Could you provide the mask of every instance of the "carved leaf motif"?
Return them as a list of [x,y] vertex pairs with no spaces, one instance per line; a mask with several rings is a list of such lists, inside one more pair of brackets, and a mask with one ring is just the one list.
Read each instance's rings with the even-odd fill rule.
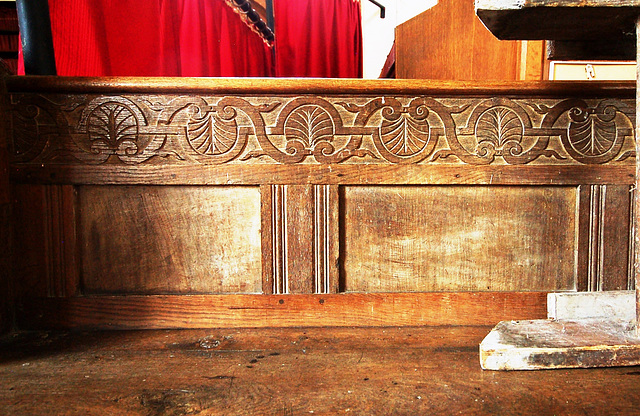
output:
[[596,116],[591,116],[582,121],[575,121],[570,123],[569,128],[569,141],[576,151],[585,156],[598,156],[604,154],[614,146],[616,139],[616,126],[614,121],[607,122],[602,120]]
[[501,148],[506,143],[510,141],[521,142],[523,134],[523,126],[521,121],[517,114],[511,109],[503,107],[494,107],[481,114],[477,121],[476,134],[479,143],[484,142],[492,143],[497,148]]
[[321,141],[331,141],[334,133],[334,126],[332,118],[323,108],[313,105],[305,105],[294,110],[287,119],[284,126],[284,131],[288,141],[296,140],[304,144],[307,148],[311,148]]
[[12,150],[15,155],[27,154],[37,143],[40,136],[39,131],[39,125],[44,124],[53,123],[49,116],[42,120],[42,115],[48,116],[41,108],[33,105],[28,105],[12,113],[13,143]]
[[117,102],[107,102],[100,105],[93,110],[89,116],[87,126],[87,131],[92,142],[98,142],[110,149],[117,150],[123,142],[135,142],[138,134],[138,120],[130,109],[126,106]]
[[203,155],[213,155],[224,154],[233,148],[238,139],[237,132],[238,132],[236,120],[224,120],[217,116],[209,114],[201,118],[194,118],[188,122],[187,132],[189,143],[196,152]]
[[422,150],[429,140],[429,123],[425,120],[415,120],[406,114],[404,114],[396,120],[383,120],[380,130],[383,144],[388,151],[399,156],[410,156],[416,154]]

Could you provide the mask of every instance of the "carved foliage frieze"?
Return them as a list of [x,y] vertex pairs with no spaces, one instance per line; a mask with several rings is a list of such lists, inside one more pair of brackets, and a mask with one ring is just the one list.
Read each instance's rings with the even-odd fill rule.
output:
[[13,164],[222,164],[226,163],[327,164],[343,163],[392,164],[590,164],[621,163],[634,155],[633,136],[634,105],[631,100],[605,99],[601,100],[563,99],[448,97],[380,97],[360,96],[322,97],[316,96],[280,97],[145,95],[114,96],[13,94],[11,98],[11,149]]

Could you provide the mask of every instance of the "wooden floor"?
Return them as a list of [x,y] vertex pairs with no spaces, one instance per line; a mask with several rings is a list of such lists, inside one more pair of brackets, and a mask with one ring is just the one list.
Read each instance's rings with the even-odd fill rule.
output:
[[50,333],[21,333],[5,337],[0,344],[0,415],[286,415],[330,414],[429,415],[478,414],[497,415],[601,415],[640,414],[640,367],[582,370],[561,370],[530,372],[493,372],[480,370],[477,345],[491,328],[484,327],[411,327],[407,328],[353,328],[259,329]]

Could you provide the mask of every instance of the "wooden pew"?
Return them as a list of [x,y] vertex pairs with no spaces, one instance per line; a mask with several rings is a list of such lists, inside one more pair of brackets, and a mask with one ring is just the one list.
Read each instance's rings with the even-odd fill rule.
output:
[[13,292],[19,301],[19,328],[150,328],[431,325],[488,325],[502,320],[544,318],[546,292],[631,288],[631,188],[634,182],[634,89],[632,83],[492,83],[405,81],[6,77],[4,97],[13,199],[14,249]]

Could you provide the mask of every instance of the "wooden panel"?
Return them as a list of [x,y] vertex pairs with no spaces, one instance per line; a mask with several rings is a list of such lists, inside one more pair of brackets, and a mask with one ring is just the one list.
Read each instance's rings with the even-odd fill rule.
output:
[[102,296],[69,298],[29,299],[24,302],[19,315],[21,328],[107,328],[111,329],[160,328],[229,328],[234,327],[393,326],[448,325],[490,325],[502,320],[527,319],[540,319],[546,317],[546,292],[479,293],[422,293],[290,295],[204,295],[182,296]]
[[598,291],[603,290],[625,290],[633,288],[633,256],[632,219],[631,211],[632,201],[631,186],[598,185],[580,186],[579,215],[580,219],[578,243],[578,290]]
[[531,81],[548,79],[548,61],[546,60],[545,41],[521,41],[520,68],[520,74],[519,79]]
[[345,291],[371,292],[412,291],[575,290],[575,259],[577,226],[576,211],[577,190],[573,187],[479,187],[344,187],[344,234],[343,238],[344,286]]
[[215,293],[226,292],[254,293],[262,291],[260,259],[260,199],[258,187],[94,187],[79,187],[79,229],[84,293]]
[[[548,290],[576,288],[576,270],[586,272],[591,263],[574,252],[588,247],[598,229],[587,226],[596,215],[584,206],[591,200],[581,189],[617,188],[605,212],[613,219],[624,188],[634,183],[633,90],[630,83],[588,84],[436,82],[422,81],[375,82],[294,80],[72,79],[9,78],[11,178],[18,188],[18,243],[24,300],[20,318],[24,325],[143,328],[215,326],[377,325],[452,324],[527,318],[538,305],[544,318],[544,299],[536,294],[464,294],[394,293],[332,294],[341,290],[395,291],[452,290]],[[469,250],[450,261],[424,250],[429,242],[437,254],[447,248]],[[622,254],[603,248],[608,268],[620,268]],[[470,237],[452,243],[436,239],[459,228]],[[613,227],[607,241],[618,242],[621,227]],[[197,294],[240,293],[270,294],[203,296]]]
[[[11,269],[12,265],[11,251],[12,243],[11,226],[10,213],[11,213],[9,200],[0,202],[0,334],[7,333],[13,324],[14,292]],[[1,187],[9,188],[8,181],[5,180]]]
[[[436,175],[442,169],[465,166],[488,167],[518,166],[523,178],[530,177],[525,167],[544,166],[558,168],[562,166],[613,168],[633,165],[633,101],[620,84],[596,85],[593,98],[583,99],[585,91],[563,90],[553,83],[545,91],[538,82],[523,88],[532,95],[518,96],[513,93],[520,85],[506,84],[483,90],[471,83],[447,84],[433,87],[428,83],[413,96],[402,87],[417,88],[411,83],[399,82],[395,91],[386,82],[370,85],[374,89],[350,96],[340,93],[312,96],[306,94],[290,95],[247,92],[243,96],[213,95],[131,95],[114,91],[114,95],[78,94],[59,97],[54,94],[13,93],[11,112],[12,165],[15,180],[86,183],[256,184],[311,184],[339,183],[342,177],[351,178],[362,169],[393,165],[421,166],[420,173]],[[587,146],[597,138],[587,126],[594,125],[594,132],[607,138],[603,146]],[[121,118],[120,129],[109,131],[108,116]],[[466,96],[454,91],[453,85],[467,92]],[[554,90],[561,95],[548,97]]]
[[621,163],[612,165],[544,166],[467,166],[377,165],[349,165],[345,166],[321,165],[240,166],[236,165],[218,166],[174,166],[170,168],[152,169],[128,166],[72,167],[41,167],[33,166],[16,168],[13,172],[14,182],[26,183],[119,184],[151,185],[160,183],[167,185],[247,185],[280,183],[285,184],[374,185],[415,184],[544,185],[617,184],[633,184],[635,176],[635,165]]
[[396,70],[397,78],[416,78],[450,80],[519,80],[520,56],[520,43],[515,41],[507,42],[498,40],[487,30],[476,16],[472,1],[462,0],[441,0],[432,8],[396,28]]
[[263,280],[266,288],[265,293],[274,294],[305,293],[337,293],[338,279],[337,260],[338,256],[336,239],[338,223],[337,187],[328,185],[270,185],[261,187],[262,203]]
[[79,280],[77,266],[77,253],[75,221],[75,192],[72,186],[48,185],[18,185],[13,187],[14,202],[13,207],[14,257],[20,261],[14,261],[13,271],[15,275],[17,297],[30,296],[72,296],[78,293]]
[[313,190],[311,186],[297,185],[285,186],[282,192],[282,212],[285,224],[284,247],[285,252],[284,263],[286,282],[283,293],[313,293],[313,246],[311,238],[313,234]]
[[633,251],[631,233],[633,219],[631,215],[631,188],[626,186],[606,186],[605,193],[602,197],[602,205],[605,211],[601,230],[602,240],[602,252],[600,260],[602,264],[602,274],[599,278],[599,290],[624,290],[634,288],[632,274],[633,262],[630,256]]
[[[3,96],[0,100],[0,109],[4,113],[0,120],[0,334],[9,331],[13,324],[14,292],[11,269],[12,265],[11,253],[12,249],[11,208],[11,199],[9,175],[8,130],[8,119],[4,114],[6,114],[6,100]],[[0,7],[0,26],[1,28],[5,16],[4,12]],[[5,95],[4,85],[0,91]]]
[[13,276],[15,284],[16,296],[19,298],[25,296],[45,296],[49,295],[48,286],[50,280],[47,276],[47,269],[45,249],[46,228],[45,217],[44,186],[34,185],[15,185],[12,191],[14,199],[12,221],[13,233],[15,237],[13,245],[14,253],[12,258],[20,260],[13,263]]

